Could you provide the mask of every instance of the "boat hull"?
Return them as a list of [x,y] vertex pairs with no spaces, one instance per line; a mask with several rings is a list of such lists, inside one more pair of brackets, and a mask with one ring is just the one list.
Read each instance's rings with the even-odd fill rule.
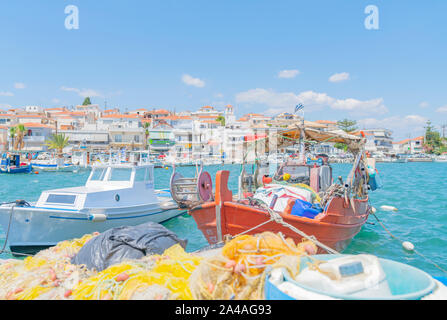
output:
[[27,166],[14,167],[12,168],[0,167],[0,173],[14,174],[19,173],[29,173],[32,171],[32,167],[31,165],[27,165]]
[[[174,205],[162,207],[156,203],[152,205],[138,206],[132,208],[108,209],[93,209],[81,212],[74,210],[64,210],[47,208],[25,207],[14,207],[12,217],[8,239],[8,244],[12,251],[20,252],[29,251],[34,251],[34,247],[40,249],[56,245],[60,241],[82,237],[83,235],[95,232],[103,232],[114,227],[138,225],[150,221],[158,223],[165,221],[180,215],[187,211],[179,209]],[[5,234],[7,231],[10,217],[11,207],[0,206],[0,223]],[[95,212],[105,216],[106,220],[95,220],[90,212]]]
[[[266,210],[238,202],[232,200],[232,192],[227,189],[228,174],[221,170],[216,177],[216,200],[188,210],[209,243],[214,244],[222,241],[225,235],[235,236],[242,233],[247,234],[257,234],[265,231],[280,232],[293,239],[297,243],[302,241],[302,237],[290,228],[282,224],[270,220],[270,215]],[[338,251],[342,251],[348,246],[352,239],[361,229],[369,214],[368,199],[353,201],[355,207],[354,211],[350,203],[346,204],[344,198],[333,198],[324,212],[313,219],[286,214],[280,214],[284,222],[300,230],[306,234],[317,238],[320,242]],[[321,248],[318,252],[324,252]]]

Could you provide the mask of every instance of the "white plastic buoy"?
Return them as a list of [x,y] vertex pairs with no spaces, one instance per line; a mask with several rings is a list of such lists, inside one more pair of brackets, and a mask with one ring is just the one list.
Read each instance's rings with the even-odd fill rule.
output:
[[107,216],[104,214],[91,214],[88,218],[88,220],[96,222],[100,222],[105,221],[107,220]]
[[412,243],[408,241],[404,241],[402,244],[403,248],[408,251],[414,251],[414,247],[415,248],[413,244]]
[[371,211],[374,215],[375,214],[377,210],[376,209],[375,207],[371,207]]
[[395,207],[386,205],[383,205],[379,208],[385,211],[397,211],[399,210]]

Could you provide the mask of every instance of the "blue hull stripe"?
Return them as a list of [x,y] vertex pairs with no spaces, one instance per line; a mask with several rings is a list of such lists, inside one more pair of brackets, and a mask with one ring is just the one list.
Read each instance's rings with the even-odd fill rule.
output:
[[[159,214],[164,212],[165,211],[161,211],[159,212],[158,212],[146,214],[134,216],[120,217],[113,217],[107,216],[106,220],[115,220],[126,219],[137,218],[154,215]],[[86,217],[78,217],[80,218],[74,217],[67,217],[53,216],[49,216],[49,218],[58,219],[80,220],[90,220]]]

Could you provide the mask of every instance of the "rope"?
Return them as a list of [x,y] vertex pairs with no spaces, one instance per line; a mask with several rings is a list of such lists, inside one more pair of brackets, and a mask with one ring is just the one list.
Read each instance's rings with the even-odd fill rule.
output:
[[340,254],[337,251],[329,247],[317,240],[314,236],[310,236],[305,233],[292,225],[284,221],[280,214],[272,210],[268,207],[266,203],[259,199],[252,199],[257,201],[266,209],[270,216],[270,219],[252,228],[242,232],[232,237],[233,238],[243,234],[247,233],[260,227],[272,221],[273,221],[281,225],[290,229],[296,233],[312,242],[316,245],[327,251],[328,253],[335,254]]
[[11,224],[12,221],[13,211],[15,207],[21,200],[17,200],[17,201],[2,203],[1,204],[1,205],[8,204],[13,204],[11,207],[9,217],[8,225],[6,234],[5,241],[1,250],[0,249],[0,254],[7,253],[14,255],[27,256],[33,256],[33,255],[22,253],[15,252],[8,250],[6,250],[7,242],[8,242]]
[[[443,272],[447,274],[447,270],[444,269],[437,264],[433,261],[419,252],[415,249],[412,250],[412,251],[420,256],[425,259],[437,268]],[[393,238],[397,240],[402,244],[404,242],[392,234],[379,219],[375,214],[371,212],[371,213],[375,218],[383,229]]]

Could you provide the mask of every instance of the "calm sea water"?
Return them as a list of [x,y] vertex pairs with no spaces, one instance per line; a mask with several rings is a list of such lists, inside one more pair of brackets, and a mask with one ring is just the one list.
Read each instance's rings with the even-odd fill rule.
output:
[[[390,231],[396,236],[404,241],[411,241],[419,252],[428,257],[443,268],[447,270],[447,163],[379,163],[377,167],[384,184],[383,188],[371,193],[370,199],[373,206],[378,210],[376,214]],[[0,176],[0,202],[12,201],[18,199],[24,199],[28,201],[36,201],[43,190],[83,185],[88,177],[90,171],[80,171],[76,173],[50,173],[10,175],[4,174]],[[372,215],[368,224],[364,225],[361,231],[352,241],[344,253],[370,253],[383,258],[387,258],[409,264],[422,269],[434,276],[446,276],[442,272],[417,254],[405,252],[399,242],[392,239],[380,226]],[[162,223],[180,237],[188,239],[187,251],[193,251],[208,244],[191,217],[186,214]],[[224,169],[230,170],[229,186],[233,192],[237,192],[237,180],[240,170],[240,165],[215,165],[204,167],[214,179],[216,171]],[[156,168],[155,173],[155,185],[157,189],[168,188],[172,169]],[[333,164],[335,178],[340,175],[345,179],[351,167],[349,164]],[[196,169],[192,167],[183,167],[178,169],[185,176],[193,176]],[[388,212],[379,210],[381,205],[390,205],[398,208],[398,212]],[[0,226],[0,250],[3,245],[5,236]],[[12,258],[7,254],[2,254],[0,258]]]

